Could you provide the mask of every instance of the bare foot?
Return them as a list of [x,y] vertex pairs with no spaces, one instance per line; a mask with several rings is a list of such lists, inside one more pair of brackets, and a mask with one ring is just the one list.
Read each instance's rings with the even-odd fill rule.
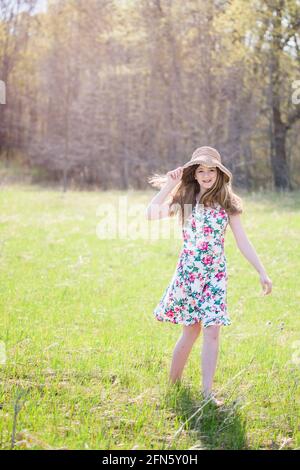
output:
[[178,387],[182,385],[182,380],[180,379],[176,379],[175,381],[171,379],[169,379],[168,382],[168,386],[173,386]]
[[224,405],[224,401],[221,399],[216,398],[216,397],[213,392],[205,392],[207,393],[202,392],[202,395],[203,399],[207,400],[208,403],[211,403],[218,407]]

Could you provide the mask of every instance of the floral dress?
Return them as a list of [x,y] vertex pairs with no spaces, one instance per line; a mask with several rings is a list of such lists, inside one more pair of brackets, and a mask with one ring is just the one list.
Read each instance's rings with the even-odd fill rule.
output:
[[205,207],[197,202],[182,228],[183,244],[174,274],[160,301],[152,312],[158,321],[167,321],[178,324],[191,325],[201,320],[204,328],[214,324],[221,325],[231,325],[227,310],[227,264],[224,249],[225,232],[230,218],[225,210],[218,202],[212,207]]

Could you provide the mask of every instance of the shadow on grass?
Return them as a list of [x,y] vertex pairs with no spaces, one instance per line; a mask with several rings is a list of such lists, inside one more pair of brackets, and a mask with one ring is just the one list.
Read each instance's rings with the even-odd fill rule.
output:
[[221,449],[229,450],[248,449],[246,434],[246,424],[241,415],[238,402],[224,399],[224,405],[218,407],[212,403],[205,403],[200,394],[198,399],[194,398],[194,393],[189,386],[178,383],[174,385],[168,385],[165,394],[162,398],[162,406],[169,410],[179,418],[181,424],[175,432],[173,438],[164,444],[163,449],[176,449],[178,440],[183,431],[187,439],[190,437],[194,443],[189,449],[217,450]]

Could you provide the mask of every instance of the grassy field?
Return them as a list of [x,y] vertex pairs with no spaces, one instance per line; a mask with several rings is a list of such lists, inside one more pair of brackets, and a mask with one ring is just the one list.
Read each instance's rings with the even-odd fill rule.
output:
[[[0,336],[0,448],[5,449],[45,449],[52,448],[75,449],[300,449],[299,390],[300,366],[299,273],[300,193],[280,194],[264,192],[242,195],[245,209],[242,221],[246,231],[273,282],[273,294],[262,298],[258,274],[238,250],[231,229],[227,229],[225,247],[229,271],[228,306],[232,324],[221,329],[220,350],[214,388],[225,400],[224,408],[217,410],[209,406],[203,408],[200,399],[202,333],[195,344],[184,372],[182,386],[169,387],[167,381],[173,349],[181,331],[181,325],[157,322],[152,313],[173,273],[181,245],[181,239],[118,238],[100,239],[96,230],[101,218],[97,209],[106,202],[117,207],[120,196],[128,197],[128,204],[147,205],[154,192],[67,192],[20,185],[2,186],[0,194],[1,331]],[[138,220],[153,227],[158,221],[146,221],[141,213]]]

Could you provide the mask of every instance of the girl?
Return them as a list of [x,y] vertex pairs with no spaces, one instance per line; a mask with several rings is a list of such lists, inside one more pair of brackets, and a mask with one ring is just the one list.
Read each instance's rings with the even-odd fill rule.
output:
[[160,189],[147,208],[147,216],[149,220],[171,216],[179,212],[182,226],[183,245],[174,274],[160,301],[153,312],[157,320],[170,322],[183,325],[182,334],[175,346],[169,377],[171,384],[180,383],[183,370],[191,350],[203,326],[202,373],[202,396],[218,406],[223,404],[222,400],[218,400],[212,391],[212,385],[216,366],[219,347],[219,333],[221,325],[231,325],[227,310],[227,264],[224,249],[225,234],[228,223],[232,230],[239,250],[258,272],[264,296],[272,291],[272,282],[245,233],[241,224],[240,215],[243,211],[241,198],[232,191],[232,173],[222,164],[220,154],[215,148],[204,146],[195,150],[190,161],[165,175],[154,175],[148,179],[150,184]]

